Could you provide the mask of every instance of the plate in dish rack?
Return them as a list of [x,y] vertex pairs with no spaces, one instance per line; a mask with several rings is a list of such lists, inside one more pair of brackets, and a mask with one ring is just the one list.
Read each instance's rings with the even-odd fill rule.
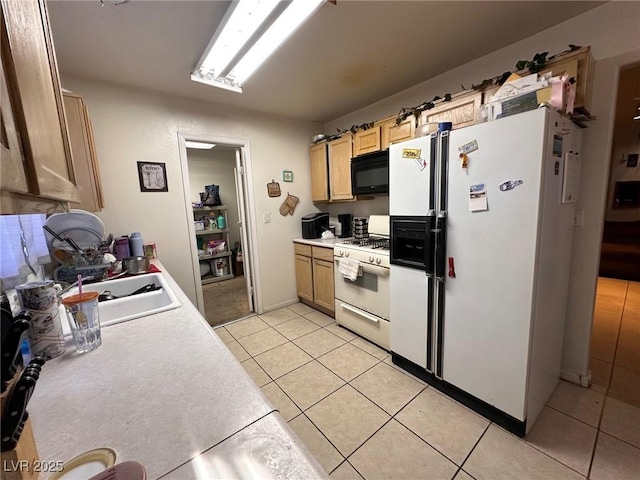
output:
[[[104,224],[97,216],[92,213],[78,209],[72,209],[67,213],[57,213],[52,215],[43,223],[59,235],[67,235],[73,240],[82,248],[86,248],[99,244],[104,235]],[[52,235],[45,231],[44,233],[48,245],[54,245],[53,242],[57,242],[55,246],[59,243]]]

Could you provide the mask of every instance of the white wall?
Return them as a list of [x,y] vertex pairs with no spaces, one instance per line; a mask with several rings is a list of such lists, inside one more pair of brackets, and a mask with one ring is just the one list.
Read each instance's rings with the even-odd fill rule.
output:
[[[294,255],[291,239],[301,235],[300,216],[315,210],[310,199],[310,178],[308,148],[312,135],[320,129],[318,124],[268,116],[147,91],[142,91],[77,77],[66,76],[62,73],[63,87],[83,95],[88,107],[93,128],[105,199],[105,208],[99,215],[108,230],[118,235],[140,230],[146,241],[156,241],[159,258],[192,301],[196,300],[196,288],[192,270],[187,222],[192,222],[192,212],[186,209],[178,148],[177,132],[195,135],[213,135],[249,139],[256,209],[258,221],[255,225],[258,240],[257,251],[262,291],[258,302],[267,310],[296,299]],[[136,162],[142,160],[166,163],[169,193],[141,193],[138,183]],[[279,216],[278,209],[285,197],[268,198],[266,185],[272,178],[281,179],[284,168],[294,170],[294,182],[285,187],[301,199],[294,216]],[[271,212],[271,224],[262,223],[262,212]]]
[[612,140],[613,123],[619,67],[640,61],[640,2],[610,2],[575,18],[406,90],[367,107],[325,124],[324,131],[329,132],[397,114],[401,107],[413,107],[438,95],[458,92],[461,84],[468,87],[512,69],[518,60],[530,60],[535,53],[547,51],[551,54],[566,50],[569,43],[590,46],[596,65],[591,113],[596,115],[597,120],[589,123],[583,134],[582,178],[581,185],[582,198],[577,208],[584,210],[584,226],[575,230],[569,306],[567,314],[562,368],[565,375],[577,381],[587,373],[590,336],[598,268]]

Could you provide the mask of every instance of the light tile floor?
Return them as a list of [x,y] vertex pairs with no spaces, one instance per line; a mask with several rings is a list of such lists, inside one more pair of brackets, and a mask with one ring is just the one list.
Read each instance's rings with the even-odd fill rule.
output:
[[335,324],[333,319],[301,303],[217,328],[218,334],[333,479],[509,479],[570,479],[619,480],[640,478],[640,346],[640,283],[600,278],[593,331],[592,354],[593,387],[586,389],[562,380],[529,434],[523,439],[514,436],[393,365],[388,353]]

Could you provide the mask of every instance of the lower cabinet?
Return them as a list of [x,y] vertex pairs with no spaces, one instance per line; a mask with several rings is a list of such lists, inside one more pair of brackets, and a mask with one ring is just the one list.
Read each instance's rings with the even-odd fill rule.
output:
[[297,290],[297,294],[301,301],[329,315],[334,316],[335,287],[334,278],[333,248],[320,247],[304,244],[294,243]]

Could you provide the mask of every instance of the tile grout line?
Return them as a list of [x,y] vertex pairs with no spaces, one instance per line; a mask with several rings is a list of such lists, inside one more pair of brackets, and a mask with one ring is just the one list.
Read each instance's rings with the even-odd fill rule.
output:
[[[612,362],[612,367],[604,394],[603,406],[599,416],[596,434],[587,473],[587,478],[590,478],[595,458],[595,454],[600,437],[602,422],[607,401],[606,400],[611,387],[611,385],[615,367],[615,363],[622,324],[622,320],[624,316],[624,312],[629,288],[629,282],[627,281],[625,285],[624,297],[622,301],[622,308],[619,321],[615,347]],[[596,296],[597,298],[597,291]]]
[[[473,452],[484,436],[490,427],[490,426],[494,423],[490,421],[478,439],[460,465],[454,476],[454,478],[456,477],[460,470],[463,470],[463,467]],[[465,473],[471,474],[465,471]]]

